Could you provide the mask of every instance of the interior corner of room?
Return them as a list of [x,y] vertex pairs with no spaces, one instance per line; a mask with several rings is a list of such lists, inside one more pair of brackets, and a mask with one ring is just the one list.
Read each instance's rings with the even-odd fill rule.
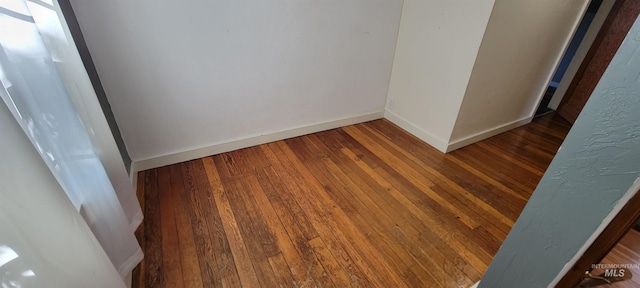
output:
[[[49,2],[26,0],[0,1],[0,17],[27,20],[36,9],[49,9],[62,20],[61,31],[77,50],[58,47],[69,62],[53,61],[82,124],[88,127],[87,140],[97,146],[94,153],[116,195],[108,199],[122,206],[121,221],[135,230],[143,219],[135,193],[143,171],[235,150],[384,118],[441,152],[448,153],[531,122],[536,117],[554,112],[575,125],[559,152],[489,267],[478,287],[502,287],[524,279],[533,279],[530,285],[547,286],[562,280],[583,254],[635,193],[629,189],[638,175],[636,140],[616,137],[637,128],[637,117],[604,119],[602,106],[625,111],[638,105],[625,97],[607,98],[605,88],[618,85],[626,93],[637,88],[637,83],[626,82],[621,75],[639,73],[621,62],[638,43],[627,40],[625,49],[595,49],[613,43],[621,44],[638,14],[632,0],[443,0],[257,1],[202,1],[178,2],[53,0]],[[141,257],[136,249],[130,259],[115,259],[109,251],[97,251],[103,236],[91,223],[96,216],[77,203],[65,203],[62,189],[34,157],[34,152],[17,149],[27,160],[23,171],[37,171],[42,179],[23,189],[50,188],[56,217],[68,222],[86,221],[88,226],[64,226],[82,241],[81,249],[100,262],[86,269],[100,269],[112,261],[127,267]],[[621,143],[625,159],[621,159],[609,145],[596,152],[580,146],[596,128],[611,132],[612,139]],[[624,34],[611,16],[613,12],[633,17]],[[106,269],[98,276],[106,279],[126,276],[128,268]],[[557,180],[568,176],[574,188],[585,189],[582,199]],[[573,237],[558,239],[543,233],[563,234],[563,229],[575,229]],[[12,134],[11,143],[12,147],[22,146],[29,139]],[[8,131],[28,130],[28,123],[12,126],[0,121]],[[591,175],[603,184],[580,181],[579,173]],[[540,268],[525,272],[525,256]],[[24,13],[11,10],[15,2],[26,3]],[[605,81],[598,85],[605,67],[614,59]],[[8,104],[6,110],[20,120],[19,110]],[[81,214],[64,218],[64,210],[77,209]],[[597,193],[596,188],[618,191],[605,196]],[[50,34],[43,33],[44,46],[51,45]],[[521,245],[529,239],[541,240],[528,247]],[[590,60],[601,70],[590,74]],[[577,119],[588,100],[587,115]],[[604,36],[603,28],[616,31]],[[504,271],[514,272],[510,281]],[[638,22],[631,31],[639,34]],[[562,214],[570,209],[575,215]],[[541,210],[549,215],[538,217]],[[618,179],[617,184],[605,179]]]
[[[586,25],[596,15],[587,1],[554,7],[536,2],[509,3],[505,1],[484,0],[471,2],[417,1],[374,2],[366,5],[366,13],[351,14],[334,4],[325,3],[325,11],[336,11],[330,24],[318,13],[300,7],[280,11],[272,4],[264,14],[259,6],[232,5],[216,11],[214,17],[198,16],[217,4],[201,4],[199,11],[171,6],[154,7],[151,15],[140,17],[137,9],[148,9],[137,4],[93,4],[71,1],[108,99],[134,167],[133,172],[271,141],[384,117],[445,153],[530,122],[539,106],[556,108],[571,77],[562,77],[564,70],[574,74],[581,61],[570,61],[572,56],[581,57],[590,46],[579,41],[582,35],[592,42],[604,16],[597,17],[594,25]],[[102,10],[112,11],[125,20],[115,24]],[[560,84],[554,98],[550,100],[547,86]],[[314,33],[314,41],[299,41],[304,33]],[[159,15],[170,14],[174,20],[170,25]],[[307,24],[315,28],[311,31],[301,29]],[[544,38],[530,36],[544,32]]]

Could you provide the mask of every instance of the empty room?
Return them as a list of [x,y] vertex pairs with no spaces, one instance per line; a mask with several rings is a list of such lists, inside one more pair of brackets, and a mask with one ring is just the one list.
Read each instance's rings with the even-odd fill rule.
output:
[[640,19],[640,2],[629,0],[312,0],[170,1],[0,0],[0,143],[2,159],[0,166],[0,283],[8,287],[640,287],[640,114]]

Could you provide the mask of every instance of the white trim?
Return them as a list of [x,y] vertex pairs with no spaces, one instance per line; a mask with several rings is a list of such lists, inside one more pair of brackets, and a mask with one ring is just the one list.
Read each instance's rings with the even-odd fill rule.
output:
[[129,177],[133,187],[135,191],[137,188],[137,180],[138,182],[137,175],[138,174],[135,170],[134,172],[134,163],[132,162],[129,168]]
[[600,235],[604,230],[611,222],[615,216],[617,216],[624,206],[628,205],[627,204],[640,188],[640,177],[638,177],[624,195],[620,198],[609,214],[605,217],[596,230],[587,240],[584,244],[572,258],[569,262],[565,264],[563,268],[550,284],[549,287],[555,287],[558,283],[567,273],[584,254],[586,251]]
[[132,273],[133,271],[128,274],[127,275],[124,280],[125,284],[127,288],[132,288]]
[[569,64],[557,88],[548,105],[549,108],[557,110],[560,103],[582,63],[608,15],[615,1],[616,0],[604,0],[601,4],[576,51],[573,58]]
[[[144,220],[144,216],[142,210],[142,206],[141,208],[132,218],[130,223],[130,227],[134,233],[143,221]],[[136,202],[137,200],[139,204],[140,199],[137,196],[137,188],[138,174],[137,172],[133,172],[133,164],[132,166],[131,164],[130,169],[129,177],[132,184],[133,190],[133,192],[135,196]]]
[[426,131],[407,120],[389,110],[385,110],[384,117],[391,122],[397,125],[428,144],[433,147],[444,153],[448,152],[447,151],[448,143],[445,141]]
[[470,288],[477,288],[479,285],[480,281],[477,281],[477,282],[473,284]]
[[385,118],[440,151],[446,153],[529,123],[534,118],[528,117],[495,127],[462,139],[449,143],[435,136],[389,110],[385,110],[324,122],[279,131],[215,144],[200,148],[184,151],[132,162],[130,177],[133,187],[137,188],[137,172],[191,160],[249,147],[280,140],[291,138],[350,125]]
[[477,142],[499,134],[518,127],[525,125],[531,122],[534,117],[530,116],[501,125],[495,127],[455,141],[449,143],[446,152],[449,152]]
[[384,117],[384,111],[379,111],[314,124],[258,135],[210,145],[205,147],[184,151],[132,162],[131,173],[132,171],[132,182],[136,177],[137,172],[150,169],[200,158],[208,156],[245,148],[267,143],[309,134],[332,129],[369,121],[380,119]]

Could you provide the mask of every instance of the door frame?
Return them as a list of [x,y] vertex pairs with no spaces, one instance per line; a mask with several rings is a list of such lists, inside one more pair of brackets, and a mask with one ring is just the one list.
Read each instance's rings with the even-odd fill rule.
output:
[[561,102],[556,110],[558,114],[571,123],[575,121],[610,63],[617,52],[640,13],[640,3],[635,0],[616,0],[608,15],[578,70],[572,80]]
[[557,110],[559,105],[572,82],[595,40],[599,32],[607,18],[616,0],[603,0],[577,50],[557,88],[548,105],[548,107],[554,110]]

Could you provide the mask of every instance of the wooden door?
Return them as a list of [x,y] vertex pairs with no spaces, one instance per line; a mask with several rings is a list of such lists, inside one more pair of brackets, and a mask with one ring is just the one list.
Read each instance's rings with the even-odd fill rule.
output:
[[618,0],[614,4],[587,54],[570,85],[557,110],[558,114],[571,123],[574,123],[609,64],[615,54],[626,36],[631,27],[640,13],[640,1],[636,0]]

